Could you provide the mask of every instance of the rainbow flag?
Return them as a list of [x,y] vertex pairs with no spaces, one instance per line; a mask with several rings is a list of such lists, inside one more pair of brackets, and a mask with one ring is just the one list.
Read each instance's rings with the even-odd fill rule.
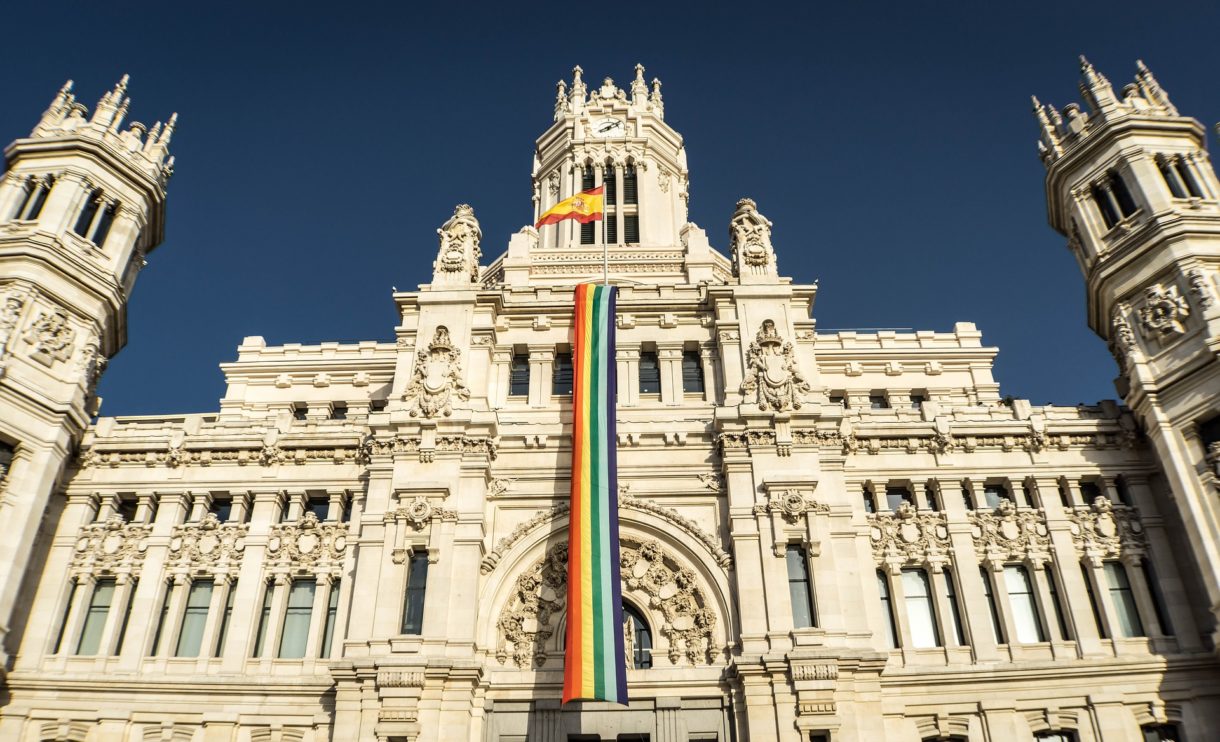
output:
[[583,224],[589,222],[602,220],[604,212],[604,186],[599,186],[582,192],[556,204],[541,215],[535,226],[539,228],[544,225],[556,223],[568,219],[573,219]]
[[567,623],[563,701],[582,699],[627,703],[619,546],[615,418],[616,380],[615,341],[615,286],[583,284],[576,286],[572,469],[568,561]]

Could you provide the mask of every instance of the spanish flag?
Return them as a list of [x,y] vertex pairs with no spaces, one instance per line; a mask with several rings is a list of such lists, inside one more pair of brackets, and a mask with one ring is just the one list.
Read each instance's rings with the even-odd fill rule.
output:
[[603,220],[604,204],[604,185],[598,187],[581,192],[557,204],[542,214],[535,226],[539,228],[544,225],[556,223],[566,219],[573,219],[581,223]]

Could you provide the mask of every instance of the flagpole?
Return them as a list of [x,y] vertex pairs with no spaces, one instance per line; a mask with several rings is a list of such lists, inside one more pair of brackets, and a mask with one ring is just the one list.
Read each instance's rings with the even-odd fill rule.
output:
[[608,244],[606,224],[607,218],[605,196],[606,198],[605,175],[605,170],[603,167],[603,197],[602,201],[603,241],[603,285],[608,286]]

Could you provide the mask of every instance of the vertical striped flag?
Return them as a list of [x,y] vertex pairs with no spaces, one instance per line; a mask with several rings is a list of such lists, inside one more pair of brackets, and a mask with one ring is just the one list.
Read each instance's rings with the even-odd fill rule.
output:
[[619,550],[615,416],[616,382],[615,343],[615,286],[582,283],[576,287],[572,467],[569,539],[567,617],[563,702],[579,699],[627,703]]

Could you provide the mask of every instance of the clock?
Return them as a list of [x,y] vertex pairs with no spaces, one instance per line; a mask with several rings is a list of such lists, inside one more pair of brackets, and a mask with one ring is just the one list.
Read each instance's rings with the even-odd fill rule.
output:
[[624,121],[616,118],[603,118],[591,122],[592,128],[594,135],[603,138],[624,137],[626,134]]

